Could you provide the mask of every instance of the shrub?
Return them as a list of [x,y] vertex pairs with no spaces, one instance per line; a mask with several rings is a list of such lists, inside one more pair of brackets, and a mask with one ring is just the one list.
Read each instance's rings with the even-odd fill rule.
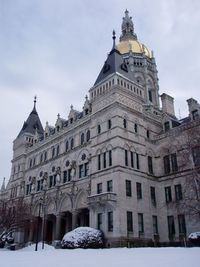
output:
[[72,248],[70,249],[77,248],[102,248],[104,243],[104,239],[102,231],[89,227],[78,227],[72,231],[65,234],[62,240],[61,246],[63,247],[61,248]]

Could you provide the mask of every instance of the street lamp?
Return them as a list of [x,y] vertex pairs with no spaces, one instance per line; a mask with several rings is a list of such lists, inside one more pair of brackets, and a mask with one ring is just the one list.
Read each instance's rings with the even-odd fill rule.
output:
[[36,241],[35,250],[36,252],[38,250],[38,246],[39,232],[39,223],[41,210],[42,202],[42,198],[40,198],[39,201],[39,211],[37,225]]
[[43,214],[42,229],[42,249],[44,249],[44,242],[45,226],[45,198],[47,187],[47,175],[45,172],[43,182],[43,189],[44,193],[43,198]]

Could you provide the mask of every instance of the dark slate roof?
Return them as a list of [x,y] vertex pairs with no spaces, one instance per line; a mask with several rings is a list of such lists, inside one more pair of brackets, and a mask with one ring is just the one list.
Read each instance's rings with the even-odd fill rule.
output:
[[105,79],[109,75],[117,72],[121,74],[129,79],[131,79],[131,74],[127,64],[125,63],[123,58],[119,51],[115,48],[113,48],[109,54],[107,59],[104,64],[104,65],[99,74],[94,84],[94,86],[98,83]]
[[18,136],[19,138],[22,134],[27,133],[35,134],[36,127],[37,128],[38,134],[43,134],[44,130],[37,112],[34,104],[34,107],[30,114],[28,118],[24,123],[22,128]]
[[179,121],[181,124],[188,123],[192,120],[191,119],[190,117],[186,117],[184,118],[179,120]]

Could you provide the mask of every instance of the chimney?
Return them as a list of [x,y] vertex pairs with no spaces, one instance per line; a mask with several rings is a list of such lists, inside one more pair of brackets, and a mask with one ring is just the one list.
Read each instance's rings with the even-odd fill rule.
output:
[[175,116],[174,105],[174,98],[169,95],[168,95],[164,93],[161,96],[162,108],[163,112],[168,113],[170,115]]

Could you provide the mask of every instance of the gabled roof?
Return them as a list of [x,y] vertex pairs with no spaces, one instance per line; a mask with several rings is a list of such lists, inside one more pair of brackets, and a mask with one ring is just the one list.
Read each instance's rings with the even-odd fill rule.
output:
[[19,137],[25,133],[29,133],[34,135],[36,130],[36,128],[39,135],[43,134],[44,130],[37,112],[36,110],[35,103],[36,105],[36,101],[35,99],[33,109],[29,115],[28,119],[24,122],[23,126],[18,136]]
[[116,48],[117,47],[113,47],[113,48],[109,54],[107,59],[104,64],[94,84],[94,86],[105,79],[108,76],[115,73],[119,73],[129,79],[131,79],[131,74],[127,64],[120,53]]

